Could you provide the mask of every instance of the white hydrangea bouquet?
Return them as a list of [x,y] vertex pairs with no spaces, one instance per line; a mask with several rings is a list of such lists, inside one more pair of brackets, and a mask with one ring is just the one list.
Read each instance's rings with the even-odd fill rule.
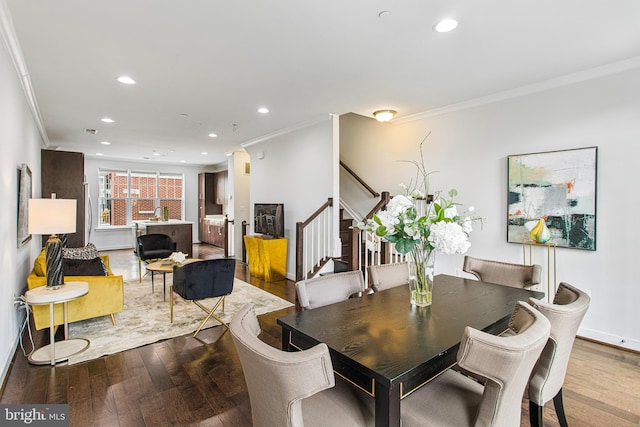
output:
[[469,236],[472,231],[472,222],[482,219],[475,214],[474,206],[464,209],[453,200],[458,194],[455,189],[450,190],[447,197],[438,192],[433,197],[433,201],[429,200],[428,191],[429,175],[424,166],[421,143],[420,148],[421,162],[411,161],[418,169],[418,177],[417,182],[421,182],[423,188],[410,188],[402,184],[402,193],[393,197],[384,210],[358,226],[362,229],[373,232],[377,237],[394,244],[397,252],[409,255],[410,269],[411,303],[422,307],[431,304],[434,265],[436,252],[447,254],[464,254],[470,247]]

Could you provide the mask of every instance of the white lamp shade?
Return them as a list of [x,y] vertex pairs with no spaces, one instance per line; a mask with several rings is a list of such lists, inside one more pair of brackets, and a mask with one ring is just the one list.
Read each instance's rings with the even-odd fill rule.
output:
[[39,235],[53,234],[74,233],[76,230],[76,219],[77,201],[73,199],[29,199],[28,212],[28,228],[30,234],[41,234]]

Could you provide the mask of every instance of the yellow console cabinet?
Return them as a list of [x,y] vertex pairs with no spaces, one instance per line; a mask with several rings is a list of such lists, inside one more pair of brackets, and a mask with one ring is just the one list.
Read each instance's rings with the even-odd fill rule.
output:
[[259,236],[244,236],[244,240],[249,266],[250,273],[252,277],[260,278],[268,282],[283,280],[286,274],[287,238],[263,238]]

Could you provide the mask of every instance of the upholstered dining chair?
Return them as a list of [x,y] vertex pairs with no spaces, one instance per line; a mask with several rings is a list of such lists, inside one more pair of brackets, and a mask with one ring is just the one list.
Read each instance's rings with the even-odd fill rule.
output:
[[296,352],[285,352],[272,347],[259,339],[260,326],[252,305],[247,303],[240,311],[235,314],[230,324],[230,329],[242,366],[249,395],[253,423],[254,427],[288,426],[292,427],[313,426],[358,426],[373,425],[373,414],[354,395],[360,391],[353,389],[343,380],[335,378],[327,344],[321,343],[307,350]]
[[360,270],[351,271],[326,275],[299,281],[295,285],[299,304],[304,309],[312,309],[335,303],[349,299],[352,295],[361,293],[365,291],[364,278]]
[[463,266],[463,271],[472,274],[482,281],[492,283],[519,288],[527,288],[541,283],[541,275],[542,269],[540,265],[535,264],[531,265],[517,264],[488,260],[465,256]]
[[169,235],[157,234],[149,234],[138,236],[136,240],[137,244],[136,252],[138,256],[139,274],[139,280],[142,281],[142,262],[152,262],[152,261],[169,257],[172,253],[176,251],[176,243]]
[[409,266],[408,262],[399,262],[397,263],[375,265],[368,266],[370,280],[372,289],[376,292],[399,286],[406,285],[409,283]]
[[[173,283],[170,302],[171,306],[171,320],[173,320],[173,291],[186,300],[190,300],[207,314],[194,334],[194,338],[211,317],[227,328],[228,326],[215,312],[220,306],[223,312],[225,297],[233,292],[236,259],[231,258],[219,258],[191,262],[180,266],[173,266]],[[213,308],[209,309],[202,304],[200,300],[217,297],[218,299]]]
[[530,298],[530,303],[550,321],[551,327],[550,337],[534,370],[528,388],[528,395],[530,403],[530,422],[532,427],[540,427],[544,424],[542,414],[544,405],[552,399],[560,425],[564,427],[568,426],[564,411],[562,396],[562,389],[570,355],[578,328],[590,304],[590,297],[582,291],[564,282],[561,282],[556,293],[552,304]]
[[509,323],[510,336],[495,336],[469,327],[465,328],[457,356],[458,365],[473,374],[485,379],[484,386],[470,377],[449,369],[402,400],[401,405],[402,426],[406,427],[411,426],[520,426],[522,398],[532,370],[548,339],[550,331],[549,321],[539,312],[526,303],[518,301]]

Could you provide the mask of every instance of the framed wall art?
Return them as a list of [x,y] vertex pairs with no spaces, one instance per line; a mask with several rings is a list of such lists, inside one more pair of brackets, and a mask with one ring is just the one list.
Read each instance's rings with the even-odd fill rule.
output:
[[596,200],[597,178],[597,147],[526,154],[508,156],[508,199],[507,238],[508,242],[519,243],[530,241],[530,229],[542,218],[551,232],[551,241],[559,247],[596,250]]
[[27,164],[22,164],[18,172],[18,204],[17,227],[17,245],[20,247],[27,243],[31,238],[28,228],[28,202],[32,195],[32,174]]

